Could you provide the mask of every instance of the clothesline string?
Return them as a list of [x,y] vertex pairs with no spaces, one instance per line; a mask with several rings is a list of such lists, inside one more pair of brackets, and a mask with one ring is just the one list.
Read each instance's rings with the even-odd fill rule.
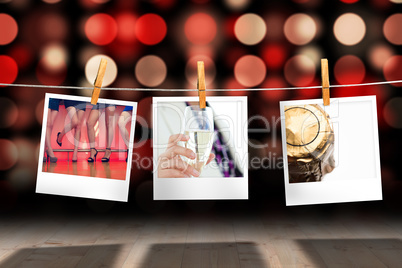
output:
[[[318,89],[323,87],[321,86],[310,86],[306,87],[296,87],[274,88],[256,88],[234,89],[207,89],[207,91],[263,91],[286,90],[295,90],[314,89]],[[60,89],[65,89],[86,90],[88,89],[93,90],[93,87],[66,86],[41,85],[27,84],[16,84],[0,83],[0,86],[17,87],[39,88]],[[169,91],[173,92],[178,91],[199,91],[196,89],[173,89],[151,88],[124,88],[106,87],[102,87],[102,90],[123,91]],[[330,85],[330,88],[355,87],[360,86],[387,85],[392,84],[402,83],[402,80],[396,80],[394,81],[388,81],[365,83],[358,84],[336,85]]]

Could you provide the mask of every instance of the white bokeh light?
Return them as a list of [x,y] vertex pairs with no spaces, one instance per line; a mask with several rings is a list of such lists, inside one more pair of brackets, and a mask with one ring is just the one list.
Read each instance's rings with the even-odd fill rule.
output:
[[102,85],[102,87],[106,87],[113,83],[116,79],[118,70],[117,71],[117,66],[114,60],[108,56],[100,54],[99,54],[90,58],[87,62],[85,68],[85,74],[87,79],[90,84],[94,84],[94,82],[96,78],[99,67],[100,62],[102,58],[106,59],[107,60],[107,64],[105,74]]
[[338,17],[334,24],[333,30],[335,36],[338,41],[344,45],[351,46],[355,45],[362,41],[365,35],[366,31],[366,26],[364,21],[359,15],[352,13],[346,13]]
[[261,17],[256,14],[252,13],[248,13],[243,15],[238,18],[235,24],[234,30],[236,38],[242,43],[248,45],[253,45],[257,44],[261,42],[265,36],[267,29],[266,25],[264,21]]
[[317,26],[313,18],[306,14],[302,13],[298,13],[291,16],[286,20],[284,27],[284,33],[287,39],[292,43],[296,45],[304,45],[312,41],[315,36],[317,32]]

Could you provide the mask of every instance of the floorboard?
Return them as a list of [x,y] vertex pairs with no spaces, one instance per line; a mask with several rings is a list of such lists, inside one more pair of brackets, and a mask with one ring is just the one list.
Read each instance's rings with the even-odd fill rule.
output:
[[343,218],[328,219],[316,217],[290,217],[278,215],[226,216],[220,215],[174,216],[152,217],[116,216],[102,217],[60,217],[39,219],[32,217],[15,217],[0,221],[0,267],[187,267],[233,267],[246,268],[283,267],[399,267],[402,262],[402,220],[398,218]]

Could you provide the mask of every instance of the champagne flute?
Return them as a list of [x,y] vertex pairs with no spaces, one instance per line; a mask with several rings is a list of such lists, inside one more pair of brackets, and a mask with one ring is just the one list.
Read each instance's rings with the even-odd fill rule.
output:
[[184,113],[185,117],[185,134],[189,136],[189,140],[185,143],[185,147],[191,149],[196,155],[196,159],[186,159],[187,163],[193,167],[199,172],[201,173],[202,169],[208,160],[209,158],[214,140],[214,128],[213,113],[211,107],[201,108],[198,106],[187,106]]

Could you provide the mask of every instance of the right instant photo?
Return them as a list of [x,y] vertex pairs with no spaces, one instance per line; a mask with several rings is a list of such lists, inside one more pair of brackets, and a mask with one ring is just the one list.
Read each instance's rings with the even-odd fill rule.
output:
[[332,98],[329,106],[324,106],[322,99],[290,101],[280,102],[283,153],[286,199],[286,205],[300,205],[345,202],[376,200],[382,200],[381,180],[376,101],[375,95],[366,97],[340,98]]

